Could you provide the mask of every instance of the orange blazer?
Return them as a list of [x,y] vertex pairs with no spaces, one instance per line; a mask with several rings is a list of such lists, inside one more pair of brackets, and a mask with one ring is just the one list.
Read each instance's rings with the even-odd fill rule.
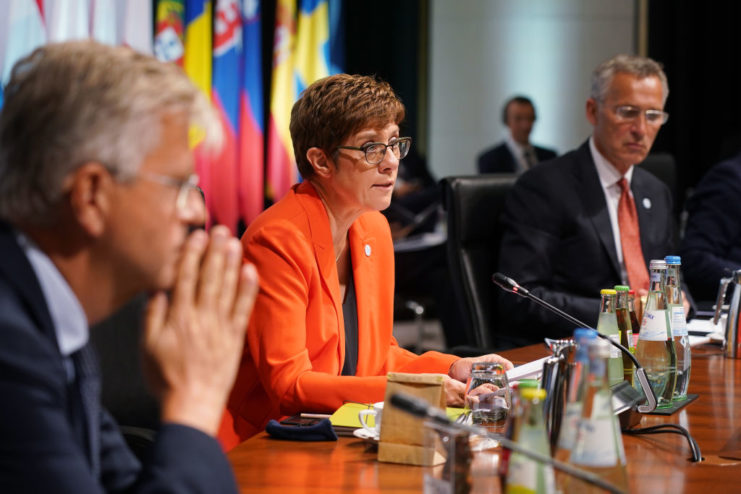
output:
[[218,436],[226,450],[264,429],[269,420],[302,412],[332,412],[346,402],[374,402],[383,400],[387,371],[446,373],[457,357],[430,351],[419,356],[399,347],[393,335],[394,255],[389,225],[378,211],[364,214],[354,222],[348,232],[357,302],[358,332],[358,359],[356,376],[340,376],[344,360],[345,336],[341,297],[334,250],[327,213],[313,186],[307,182],[294,186],[287,196],[259,216],[250,226],[242,238],[245,260],[255,264],[260,276],[260,288],[247,331],[245,350]]

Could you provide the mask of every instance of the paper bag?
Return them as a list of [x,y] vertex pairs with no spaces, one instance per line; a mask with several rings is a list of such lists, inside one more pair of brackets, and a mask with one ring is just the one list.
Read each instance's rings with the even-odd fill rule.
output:
[[427,466],[435,465],[444,462],[444,457],[436,453],[434,448],[425,448],[425,435],[423,425],[423,419],[415,417],[390,405],[390,397],[395,393],[400,392],[423,399],[432,405],[445,409],[446,403],[443,374],[426,374],[388,373],[386,387],[378,453],[378,461]]

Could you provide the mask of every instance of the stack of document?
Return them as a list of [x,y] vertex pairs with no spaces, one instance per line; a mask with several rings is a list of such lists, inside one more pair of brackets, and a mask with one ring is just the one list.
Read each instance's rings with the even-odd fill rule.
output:
[[725,336],[725,316],[721,317],[717,325],[713,323],[713,319],[693,319],[687,322],[687,326],[690,342],[692,347],[708,343],[723,343]]

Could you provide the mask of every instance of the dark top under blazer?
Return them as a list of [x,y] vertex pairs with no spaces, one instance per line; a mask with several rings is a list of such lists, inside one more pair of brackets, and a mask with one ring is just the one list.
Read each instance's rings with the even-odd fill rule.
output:
[[[478,158],[478,169],[479,173],[514,173],[518,171],[518,167],[515,158],[505,142],[480,154]],[[554,150],[537,146],[533,146],[538,162],[546,161],[557,157],[557,153]]]
[[729,275],[731,270],[741,269],[741,153],[731,159],[720,163],[710,169],[697,186],[687,205],[689,216],[681,250],[683,274],[694,296],[702,300],[714,300],[717,293],[720,278]]
[[[110,492],[230,493],[237,492],[230,466],[215,439],[193,428],[172,424],[163,425],[158,433],[148,462],[142,467],[128,449],[113,419],[99,406],[93,420],[85,413],[77,380],[69,384],[50,314],[35,272],[16,240],[14,231],[5,223],[0,222],[0,403],[0,493],[71,493],[80,494]],[[88,429],[90,423],[99,423],[95,433]],[[88,437],[98,437],[94,448],[88,442]],[[100,475],[93,474],[92,463],[99,467]],[[90,450],[99,451],[94,462]]]
[[[517,281],[533,293],[584,322],[593,325],[597,323],[601,290],[621,283],[620,270],[606,201],[587,141],[579,148],[556,159],[533,168],[520,177],[507,199],[503,215],[504,231],[499,261],[499,270]],[[673,251],[673,229],[671,196],[668,188],[657,178],[639,167],[634,167],[631,185],[639,220],[642,249],[646,263],[655,258],[663,258]],[[542,341],[543,337],[557,338],[571,336],[574,326],[530,301],[514,295],[500,292],[499,313],[503,323],[503,334],[519,344]]]

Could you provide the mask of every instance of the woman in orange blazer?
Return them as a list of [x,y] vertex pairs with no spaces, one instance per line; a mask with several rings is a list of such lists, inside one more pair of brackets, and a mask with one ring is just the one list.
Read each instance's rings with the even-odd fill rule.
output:
[[389,206],[400,160],[407,155],[412,139],[398,136],[405,109],[388,84],[369,77],[341,74],[317,81],[307,89],[293,107],[290,128],[297,164],[304,181],[292,188],[285,197],[254,220],[242,238],[245,260],[254,264],[260,273],[260,289],[249,324],[243,358],[219,436],[227,450],[265,427],[270,419],[305,411],[330,413],[347,401],[372,402],[383,400],[387,371],[447,373],[446,392],[449,404],[460,405],[473,360],[497,360],[509,368],[511,363],[495,354],[468,360],[431,351],[419,356],[399,347],[393,335],[394,255],[389,225],[379,211]]

